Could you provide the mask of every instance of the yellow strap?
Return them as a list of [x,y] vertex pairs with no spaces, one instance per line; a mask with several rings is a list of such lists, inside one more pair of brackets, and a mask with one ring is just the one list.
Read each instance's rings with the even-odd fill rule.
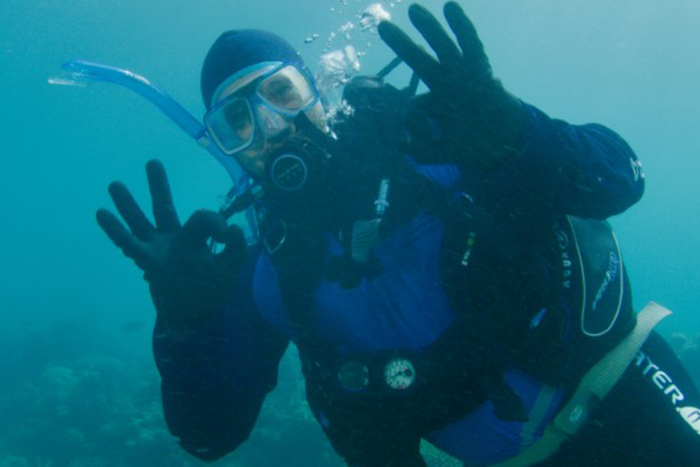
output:
[[543,461],[553,454],[566,439],[574,435],[586,420],[595,402],[604,398],[618,381],[644,343],[655,326],[672,312],[654,302],[650,302],[637,316],[637,324],[630,334],[619,344],[587,372],[573,396],[545,430],[541,438],[520,455],[491,467],[528,467]]

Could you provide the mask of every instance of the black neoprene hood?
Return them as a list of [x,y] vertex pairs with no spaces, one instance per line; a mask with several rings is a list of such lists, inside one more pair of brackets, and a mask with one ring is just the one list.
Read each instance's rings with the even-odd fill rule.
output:
[[201,88],[203,100],[207,109],[211,108],[211,100],[217,88],[231,76],[242,69],[255,64],[270,61],[278,61],[293,64],[303,69],[304,64],[300,54],[285,40],[275,34],[266,31],[254,29],[245,29],[227,31],[220,36],[211,47],[204,61],[201,73]]

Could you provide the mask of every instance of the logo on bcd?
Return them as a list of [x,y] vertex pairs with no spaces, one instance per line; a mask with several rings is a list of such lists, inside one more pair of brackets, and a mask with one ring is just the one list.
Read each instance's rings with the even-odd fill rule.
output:
[[678,412],[689,425],[700,435],[700,409],[693,407],[684,407],[676,409]]
[[557,229],[556,231],[555,229],[555,234],[556,240],[560,249],[564,250],[568,247],[569,243],[569,239],[567,235],[563,230]]
[[609,268],[605,275],[602,283],[597,292],[591,308],[595,311],[597,308],[599,303],[611,282],[615,279],[618,273],[619,267],[620,262],[615,252],[610,252],[609,263]]

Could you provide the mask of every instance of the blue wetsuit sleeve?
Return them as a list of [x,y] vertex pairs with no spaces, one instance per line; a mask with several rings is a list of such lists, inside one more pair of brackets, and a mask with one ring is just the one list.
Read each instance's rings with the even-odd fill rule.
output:
[[611,130],[599,124],[572,125],[563,121],[549,118],[546,114],[532,106],[524,104],[525,115],[522,147],[516,164],[521,188],[537,194],[538,201],[548,203],[554,212],[589,218],[604,218],[621,213],[639,200],[644,192],[644,178],[641,165],[632,149],[621,137]]
[[[202,460],[215,460],[231,452],[247,438],[253,427],[265,397],[276,386],[278,365],[288,343],[287,339],[265,321],[255,308],[252,289],[252,267],[249,263],[234,286],[229,303],[220,315],[213,318],[201,329],[186,336],[170,336],[157,321],[154,332],[153,347],[156,364],[162,378],[161,390],[165,417],[171,433],[178,438],[183,449]],[[256,254],[247,261],[254,264]]]

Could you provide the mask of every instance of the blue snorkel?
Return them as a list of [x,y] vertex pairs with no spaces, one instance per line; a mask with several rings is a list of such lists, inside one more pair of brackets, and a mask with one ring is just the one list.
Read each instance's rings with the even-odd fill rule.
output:
[[249,208],[261,191],[250,183],[250,179],[233,157],[226,156],[211,139],[204,125],[170,96],[143,77],[127,70],[81,60],[65,62],[61,67],[63,72],[60,76],[48,80],[52,84],[80,86],[93,82],[106,82],[124,86],[142,96],[157,107],[202,147],[208,151],[225,169],[233,181],[233,188],[229,191],[224,204],[220,209],[221,214],[227,219],[239,212],[245,211],[245,228],[249,243],[258,243],[258,231],[254,214]]
[[127,70],[81,60],[75,60],[64,63],[61,67],[64,73],[60,77],[50,79],[51,84],[79,85],[91,82],[106,82],[124,86],[142,96],[158,108],[218,161],[222,164],[233,181],[236,195],[242,194],[248,186],[248,177],[234,158],[225,155],[211,140],[204,125],[169,95],[154,85],[144,77]]

